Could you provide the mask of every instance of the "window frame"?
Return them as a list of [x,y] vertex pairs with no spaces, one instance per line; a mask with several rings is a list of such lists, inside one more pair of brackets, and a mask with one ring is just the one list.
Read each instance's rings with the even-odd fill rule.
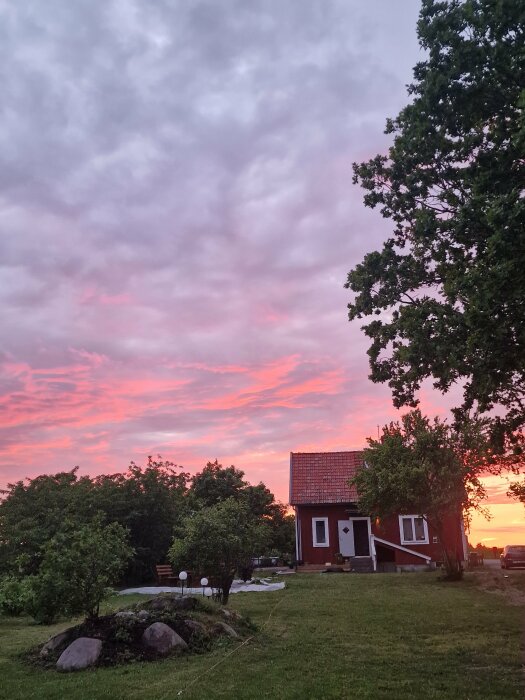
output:
[[[414,514],[404,514],[398,516],[399,522],[400,544],[404,545],[429,545],[429,538],[427,522],[425,516]],[[412,522],[412,531],[415,536],[415,519],[422,519],[423,523],[423,528],[425,536],[423,540],[406,540],[404,536],[403,519],[407,519],[410,518]]]
[[[330,546],[329,541],[330,540],[329,536],[328,517],[312,517],[312,539],[313,547],[323,547],[325,548]],[[323,522],[325,529],[325,542],[319,543],[317,540],[316,522]]]

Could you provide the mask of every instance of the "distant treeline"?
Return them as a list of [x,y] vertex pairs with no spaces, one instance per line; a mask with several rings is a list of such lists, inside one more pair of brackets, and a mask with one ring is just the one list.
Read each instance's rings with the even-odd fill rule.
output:
[[503,551],[503,547],[491,546],[487,546],[479,543],[474,547],[469,542],[469,549],[471,552],[475,552],[482,555],[485,559],[495,558],[499,558]]
[[156,564],[165,562],[172,540],[182,533],[181,528],[187,516],[231,498],[243,502],[257,520],[261,519],[267,524],[270,534],[266,551],[253,553],[260,556],[271,555],[290,560],[294,550],[294,521],[284,505],[276,502],[274,496],[262,482],[254,486],[245,481],[243,472],[233,466],[223,467],[217,461],[208,463],[201,472],[192,477],[173,463],[150,457],[146,466],[142,467],[132,462],[126,472],[92,477],[78,475],[78,468],[50,475],[43,475],[9,485],[0,503],[0,574],[32,575],[38,571],[46,543],[66,528],[81,526],[101,517],[107,523],[118,523],[127,530],[129,544],[134,553],[123,579],[126,584],[153,581]]

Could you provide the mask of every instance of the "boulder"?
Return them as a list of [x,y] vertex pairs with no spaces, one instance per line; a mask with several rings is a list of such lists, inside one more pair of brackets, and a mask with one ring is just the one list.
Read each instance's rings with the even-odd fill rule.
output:
[[115,614],[115,618],[134,618],[137,614],[133,611],[127,610],[123,610],[116,613]]
[[233,638],[238,638],[239,636],[238,634],[231,626],[224,622],[220,621],[215,624],[214,629],[218,634],[225,634]]
[[70,644],[61,655],[58,660],[56,666],[58,671],[71,671],[83,669],[96,663],[100,655],[102,647],[102,640],[85,637],[80,637]]
[[224,616],[227,620],[239,620],[242,618],[241,617],[237,612],[230,610],[226,608],[222,608],[221,611]]
[[207,631],[205,625],[202,623],[191,619],[187,619],[183,622],[193,635],[195,633],[202,634],[206,634]]
[[70,634],[72,630],[64,630],[66,631],[57,634],[50,638],[43,646],[40,652],[40,657],[45,657],[51,652],[56,650],[62,643],[66,641]]
[[177,594],[161,594],[141,604],[141,609],[156,612],[165,612],[188,611],[194,611],[200,604],[196,597],[188,596],[183,597]]
[[142,643],[146,646],[154,650],[160,654],[166,654],[176,648],[182,650],[187,648],[187,644],[184,639],[166,624],[160,622],[156,622],[147,627],[142,636]]
[[150,613],[146,610],[140,610],[137,615],[138,619],[140,619],[142,622],[150,617]]

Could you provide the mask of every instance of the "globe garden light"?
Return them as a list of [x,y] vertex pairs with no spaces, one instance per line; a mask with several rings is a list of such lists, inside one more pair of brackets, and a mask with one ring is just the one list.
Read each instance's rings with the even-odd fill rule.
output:
[[203,590],[202,591],[203,597],[205,594],[205,587],[209,586],[208,585],[208,580],[206,577],[202,577],[200,583],[201,585]]
[[209,598],[210,597],[213,595],[213,592],[211,587],[206,587],[204,590],[204,595]]
[[186,571],[181,571],[178,577],[181,582],[181,591],[182,597],[184,594],[184,582],[188,579],[188,575]]

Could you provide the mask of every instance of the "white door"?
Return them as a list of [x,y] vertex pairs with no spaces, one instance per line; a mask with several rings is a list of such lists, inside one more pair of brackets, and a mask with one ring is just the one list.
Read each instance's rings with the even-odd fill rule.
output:
[[354,536],[352,522],[349,520],[342,520],[338,522],[339,546],[339,550],[342,555],[346,557],[352,557],[355,555]]

